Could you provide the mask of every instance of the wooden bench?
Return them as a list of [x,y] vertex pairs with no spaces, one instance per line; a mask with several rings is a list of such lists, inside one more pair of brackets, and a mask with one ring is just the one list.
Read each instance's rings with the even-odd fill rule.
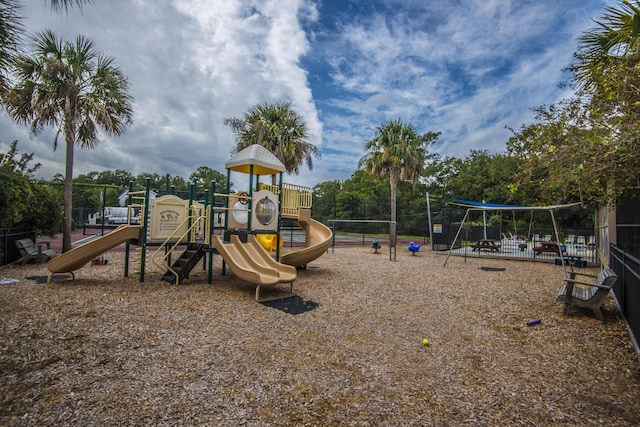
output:
[[47,248],[43,250],[42,243],[36,246],[32,240],[27,238],[28,239],[24,239],[16,240],[15,243],[22,257],[21,265],[33,260],[38,263],[42,263],[46,262],[54,256],[55,256],[55,251],[50,249],[50,243],[46,242]]
[[[575,272],[571,272],[569,277],[565,278],[566,284],[562,286],[556,300],[565,302],[563,313],[564,315],[568,314],[569,305],[592,308],[597,318],[603,322],[604,320],[600,307],[611,290],[617,279],[615,272],[609,268],[605,268],[597,275]],[[586,277],[583,279],[576,278],[577,276]]]

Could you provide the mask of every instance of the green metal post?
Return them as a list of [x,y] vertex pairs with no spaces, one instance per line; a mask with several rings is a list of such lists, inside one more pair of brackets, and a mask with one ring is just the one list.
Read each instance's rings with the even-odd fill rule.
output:
[[276,245],[276,261],[280,261],[280,253],[281,231],[281,223],[282,219],[281,215],[283,194],[283,172],[280,172],[279,177],[279,189],[278,208],[277,212],[278,212],[277,228]]
[[[205,188],[203,198],[204,196],[203,202],[204,200],[204,209],[205,217],[206,219],[206,215],[209,204],[209,190]],[[204,257],[203,264],[203,270],[205,270],[207,265],[207,258],[209,257]],[[206,243],[206,233],[205,236],[204,243]],[[205,230],[205,233],[209,231]]]
[[209,260],[208,267],[208,283],[212,285],[213,279],[213,256],[212,237],[214,233],[215,201],[216,183],[212,179],[211,184],[211,205],[209,223],[209,229],[208,231],[209,235],[208,256]]
[[252,197],[253,199],[253,173],[254,169],[253,165],[250,165],[249,188],[249,197],[248,206],[250,206],[247,213],[247,233],[251,233],[251,226],[252,226],[251,222],[253,202]]
[[[229,209],[231,208],[230,204],[230,200],[229,196],[230,192],[230,184],[231,180],[230,179],[231,169],[227,169],[227,180],[226,184],[227,204],[227,208],[225,211],[225,222],[224,229],[225,233],[228,229],[229,219]],[[222,261],[222,265],[221,274],[224,275],[226,274],[226,264],[223,257]]]
[[[129,270],[130,248],[130,244],[128,240],[125,245],[125,252],[124,273],[124,277],[129,277]],[[128,198],[128,203],[131,204],[132,198],[131,193],[133,190],[133,181],[129,181],[128,188],[129,193]],[[103,225],[104,223],[104,214],[103,216]],[[103,233],[104,235],[104,230]]]
[[150,201],[150,188],[151,182],[150,178],[147,178],[145,184],[145,188],[144,209],[142,234],[141,245],[141,254],[140,277],[140,283],[144,282],[145,269],[146,259],[147,235],[149,219],[150,209],[149,211]]
[[[225,211],[225,224],[224,231],[228,230],[227,229],[227,224],[229,224],[229,209],[233,208],[230,205],[230,199],[231,198],[227,197],[227,209]],[[231,170],[227,168],[227,173],[226,192],[227,196],[230,194],[230,176]]]
[[[191,182],[189,189],[188,210],[188,214],[187,229],[190,230],[193,224],[192,219],[191,212],[191,208],[193,205],[195,191],[196,185],[194,181],[192,184]],[[189,243],[191,240],[191,233],[190,231],[187,235],[187,242]]]

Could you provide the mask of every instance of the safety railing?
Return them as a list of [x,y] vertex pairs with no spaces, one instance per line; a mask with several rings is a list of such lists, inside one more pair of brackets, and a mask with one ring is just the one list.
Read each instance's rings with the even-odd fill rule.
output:
[[637,355],[640,359],[640,260],[627,251],[619,248],[615,245],[610,245],[610,253],[609,266],[618,275],[618,279],[614,285],[613,292],[621,312],[625,318],[632,335]]
[[[128,209],[127,214],[127,224],[140,223],[141,218],[143,218],[145,213],[146,207],[145,200],[146,202],[146,193],[145,189],[140,191],[133,191],[129,192],[130,202],[127,206]],[[131,214],[137,209],[138,211],[137,217]]]
[[[152,262],[161,270],[166,269],[174,275],[176,279],[175,283],[179,283],[179,275],[169,264],[168,259],[170,259],[172,254],[176,252],[177,248],[186,241],[188,236],[192,236],[196,234],[198,230],[202,228],[202,223],[206,224],[207,219],[207,215],[197,215],[195,206],[190,206],[190,213],[178,227],[174,231],[158,248],[153,254],[151,258]],[[162,263],[156,260],[157,255],[165,250],[164,256],[162,258]],[[188,225],[185,231],[178,237],[176,237],[184,225]],[[167,246],[170,249],[166,250]]]
[[[282,185],[282,198],[281,215],[287,217],[297,217],[300,209],[310,209],[312,206],[312,189],[308,187],[300,186],[286,183]],[[261,190],[268,190],[277,195],[280,194],[279,186],[260,183],[258,189]]]

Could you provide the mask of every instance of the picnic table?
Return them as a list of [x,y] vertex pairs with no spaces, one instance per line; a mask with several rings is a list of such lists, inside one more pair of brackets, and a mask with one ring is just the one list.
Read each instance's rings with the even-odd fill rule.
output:
[[539,247],[537,247],[533,248],[534,253],[534,257],[542,253],[553,253],[557,255],[557,256],[561,256],[561,252],[559,243],[553,242],[541,242]]
[[478,240],[476,244],[472,245],[472,251],[475,251],[488,250],[492,252],[498,252],[500,249],[500,245],[497,245],[494,240],[490,239],[480,239],[482,240]]

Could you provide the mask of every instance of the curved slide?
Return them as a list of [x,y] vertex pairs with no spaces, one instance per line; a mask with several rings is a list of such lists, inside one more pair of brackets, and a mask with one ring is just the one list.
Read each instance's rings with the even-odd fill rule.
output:
[[[256,292],[256,300],[259,300],[259,295],[260,287],[269,286],[273,286],[279,283],[289,283],[292,285],[297,276],[295,269],[290,266],[280,264],[273,260],[257,241],[254,235],[246,244],[241,242],[237,236],[232,235],[230,243],[224,243],[217,234],[212,237],[212,247],[215,248],[229,266],[234,274],[239,278],[257,285]],[[258,251],[264,252],[265,258]],[[267,257],[272,261],[267,261]]]
[[301,209],[300,216],[297,220],[301,227],[305,230],[306,234],[305,248],[279,257],[281,263],[293,266],[304,266],[324,254],[331,245],[332,241],[332,233],[331,229],[319,222],[311,218],[308,210],[304,211]]
[[77,270],[99,255],[120,244],[130,240],[140,238],[141,227],[138,225],[122,225],[109,233],[72,249],[64,253],[53,258],[48,262],[47,267],[50,272],[48,282],[49,284],[54,273],[65,273]]

